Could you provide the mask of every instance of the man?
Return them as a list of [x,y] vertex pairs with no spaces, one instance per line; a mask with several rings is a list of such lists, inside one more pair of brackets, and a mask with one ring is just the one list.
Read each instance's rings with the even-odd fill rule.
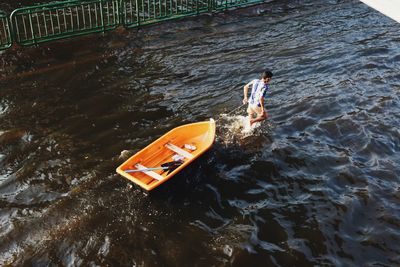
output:
[[[271,71],[267,69],[262,74],[260,79],[255,79],[250,82],[244,86],[244,93],[243,104],[249,103],[247,110],[248,115],[250,123],[251,127],[255,122],[259,122],[265,120],[268,116],[264,108],[264,100],[266,93],[269,88],[268,85],[273,75]],[[249,87],[252,84],[252,90],[250,95],[250,99],[247,98]]]

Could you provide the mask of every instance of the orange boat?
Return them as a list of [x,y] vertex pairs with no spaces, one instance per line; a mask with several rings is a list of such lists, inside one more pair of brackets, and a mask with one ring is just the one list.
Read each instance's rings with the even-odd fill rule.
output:
[[148,191],[152,190],[172,177],[210,148],[214,142],[215,136],[215,121],[211,118],[210,121],[201,122],[188,124],[177,127],[165,134],[131,157],[117,168],[116,172]]

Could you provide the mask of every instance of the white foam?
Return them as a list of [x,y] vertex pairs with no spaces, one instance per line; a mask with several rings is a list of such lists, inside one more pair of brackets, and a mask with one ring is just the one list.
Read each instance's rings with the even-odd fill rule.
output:
[[220,119],[219,132],[218,136],[221,141],[226,144],[235,143],[239,142],[244,139],[251,136],[262,133],[261,122],[257,122],[250,126],[250,121],[248,117],[240,115],[234,116],[229,116],[225,114],[222,114]]

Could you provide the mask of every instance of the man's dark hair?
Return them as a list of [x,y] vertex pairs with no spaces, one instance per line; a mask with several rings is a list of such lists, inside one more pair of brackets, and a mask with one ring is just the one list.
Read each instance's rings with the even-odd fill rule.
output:
[[262,74],[262,78],[272,78],[273,77],[273,73],[268,69],[266,69]]

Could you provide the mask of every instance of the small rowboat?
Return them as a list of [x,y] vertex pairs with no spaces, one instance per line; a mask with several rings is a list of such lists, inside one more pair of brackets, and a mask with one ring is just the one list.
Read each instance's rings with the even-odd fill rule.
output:
[[[213,145],[215,137],[215,121],[211,118],[210,121],[201,122],[188,124],[177,127],[168,132],[131,157],[117,168],[116,172],[126,178],[148,191],[152,190],[168,180],[197,158],[206,151]],[[160,166],[173,166],[175,167],[166,172],[167,167]]]

